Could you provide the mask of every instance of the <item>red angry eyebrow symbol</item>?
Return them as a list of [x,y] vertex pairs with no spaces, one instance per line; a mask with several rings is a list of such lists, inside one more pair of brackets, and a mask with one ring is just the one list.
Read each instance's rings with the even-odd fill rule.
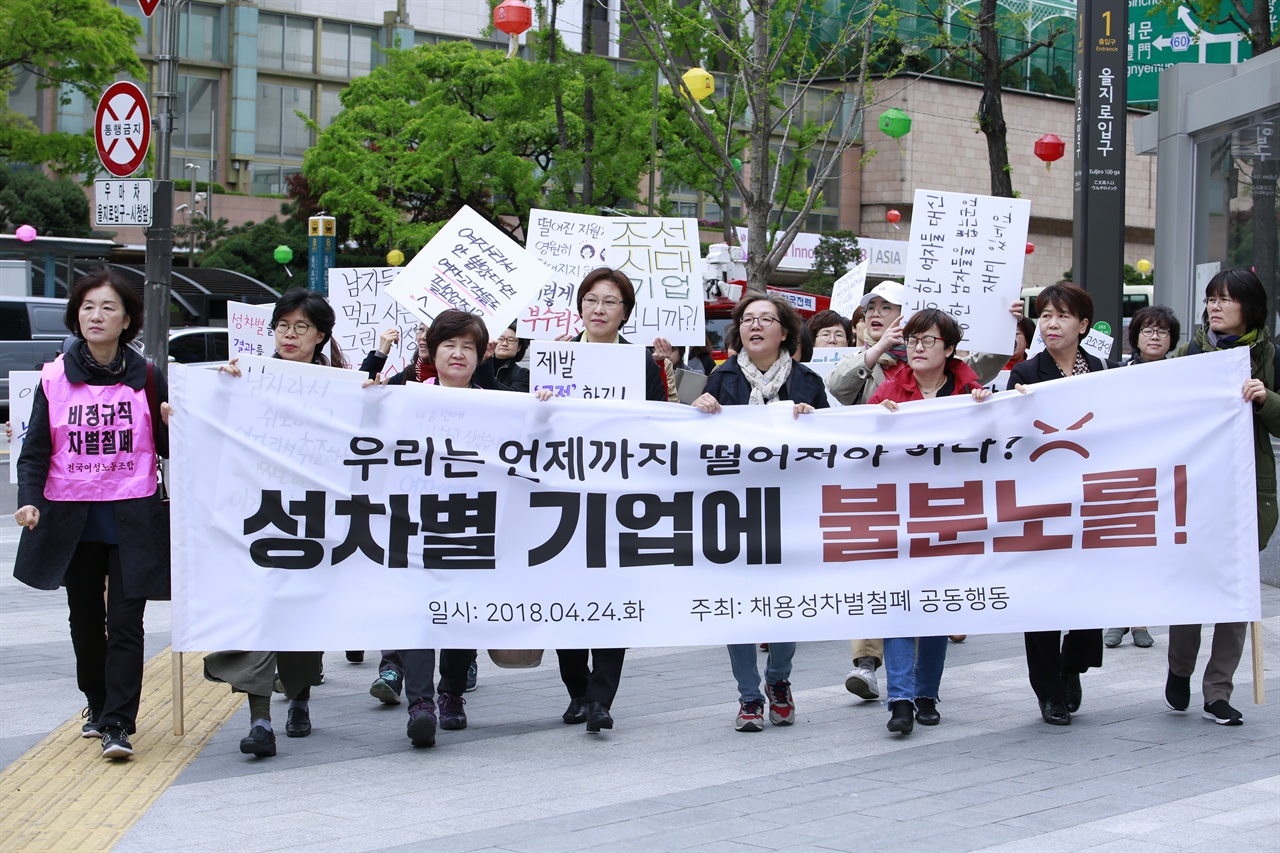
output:
[[[1029,461],[1034,462],[1052,449],[1064,449],[1076,452],[1084,458],[1089,458],[1090,454],[1085,448],[1074,442],[1063,440],[1056,440],[1039,447],[1029,455]],[[1049,435],[1060,432],[1059,429],[1042,421],[1037,419],[1032,424],[1045,435]],[[1074,431],[1080,429],[1094,418],[1094,413],[1090,412],[1065,429],[1068,431]]]

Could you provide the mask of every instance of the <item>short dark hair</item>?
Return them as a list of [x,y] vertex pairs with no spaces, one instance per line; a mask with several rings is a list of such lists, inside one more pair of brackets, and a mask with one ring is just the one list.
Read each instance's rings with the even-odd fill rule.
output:
[[585,296],[596,284],[602,281],[607,281],[617,286],[621,293],[624,306],[624,316],[622,322],[627,323],[634,309],[636,303],[635,288],[628,276],[623,272],[607,267],[600,267],[588,273],[578,287],[576,298],[576,306],[578,313],[582,315],[582,303]]
[[447,309],[436,316],[426,339],[427,356],[428,362],[434,364],[437,347],[445,341],[458,337],[470,337],[476,346],[478,362],[483,359],[489,340],[488,329],[478,316],[455,309]]
[[828,309],[814,314],[807,323],[808,330],[815,339],[818,332],[833,326],[840,326],[845,333],[846,338],[851,346],[853,345],[853,333],[850,321],[835,311]]
[[[1267,296],[1264,286],[1256,274],[1251,270],[1243,268],[1234,268],[1221,271],[1213,276],[1206,287],[1205,297],[1216,296],[1227,296],[1240,303],[1245,324],[1248,330],[1260,329],[1266,324],[1267,314]],[[1204,325],[1208,324],[1207,306],[1202,317]]]
[[122,345],[131,342],[143,331],[144,307],[143,299],[127,283],[120,273],[106,266],[91,268],[86,274],[77,280],[69,296],[64,315],[64,324],[71,333],[83,341],[84,337],[79,327],[78,314],[88,292],[103,285],[111,287],[119,299],[129,321],[127,326],[122,331],[118,341]]
[[1130,320],[1128,337],[1132,349],[1137,350],[1139,346],[1139,339],[1141,331],[1147,327],[1151,327],[1167,329],[1170,334],[1170,350],[1175,347],[1180,337],[1180,322],[1172,309],[1162,305],[1143,307],[1133,314]]
[[1023,316],[1018,319],[1017,324],[1017,330],[1021,331],[1027,348],[1029,348],[1035,337],[1036,327],[1036,322],[1027,317]]
[[1043,313],[1047,307],[1052,307],[1059,311],[1068,313],[1081,319],[1091,326],[1094,316],[1094,307],[1092,298],[1082,287],[1068,283],[1058,283],[1045,288],[1038,296],[1035,305],[1037,316]]
[[[531,339],[519,337],[517,333],[517,351],[513,358],[516,361],[522,360],[531,342]],[[508,327],[508,331],[518,332],[518,321],[513,321]]]
[[330,364],[335,367],[346,368],[348,365],[344,355],[333,334],[336,323],[336,315],[332,307],[324,296],[317,292],[301,287],[296,287],[285,292],[275,304],[271,320],[271,325],[273,330],[283,316],[296,310],[300,310],[322,335],[322,339],[316,346],[318,352],[326,343],[330,343]]
[[944,345],[944,349],[952,349],[952,354],[963,338],[963,331],[957,321],[947,312],[941,309],[929,308],[918,311],[912,315],[903,328],[903,334],[904,338],[923,335],[932,327],[936,327]]
[[740,331],[741,322],[746,309],[749,305],[762,300],[769,301],[775,308],[782,325],[784,335],[783,344],[792,356],[796,356],[803,344],[802,337],[803,321],[796,309],[785,297],[771,293],[752,293],[742,298],[732,311],[730,325],[726,333],[726,346],[737,352],[742,352],[742,341]]

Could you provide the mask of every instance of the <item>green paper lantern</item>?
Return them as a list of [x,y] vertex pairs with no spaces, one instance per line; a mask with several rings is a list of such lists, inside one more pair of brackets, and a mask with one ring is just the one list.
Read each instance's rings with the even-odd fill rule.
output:
[[899,108],[890,108],[880,115],[879,122],[879,128],[885,135],[898,140],[911,130],[912,120],[908,114]]
[[293,260],[293,252],[291,248],[286,245],[279,245],[274,249],[273,256],[276,261],[281,264],[287,264]]
[[736,157],[730,158],[730,162],[735,172],[739,172],[742,170],[743,164],[741,159]]

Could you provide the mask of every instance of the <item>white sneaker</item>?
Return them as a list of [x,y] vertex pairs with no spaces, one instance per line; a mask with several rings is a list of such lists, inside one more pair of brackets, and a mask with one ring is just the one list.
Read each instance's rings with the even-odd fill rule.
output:
[[865,700],[871,701],[879,699],[880,695],[874,669],[863,665],[857,667],[849,673],[845,680],[845,686],[847,690]]

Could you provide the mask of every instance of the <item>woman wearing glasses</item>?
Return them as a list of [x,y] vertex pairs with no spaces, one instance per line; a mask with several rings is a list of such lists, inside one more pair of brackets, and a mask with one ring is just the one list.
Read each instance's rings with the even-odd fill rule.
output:
[[[1087,336],[1094,314],[1093,301],[1086,291],[1072,284],[1056,284],[1043,290],[1036,301],[1039,329],[1046,349],[1012,368],[1008,388],[1022,390],[1028,385],[1073,376],[1084,375],[1119,365],[1103,361],[1084,351],[1079,344]],[[1082,699],[1080,676],[1089,668],[1102,666],[1103,640],[1101,629],[1076,629],[1063,634],[1059,631],[1027,632],[1024,636],[1029,679],[1038,699],[1043,720],[1050,725],[1066,726],[1071,724],[1071,714],[1079,710]]]
[[[895,413],[901,403],[967,394],[980,403],[991,395],[971,367],[953,356],[964,331],[947,312],[937,309],[927,309],[913,314],[902,329],[907,357],[907,369],[896,373],[882,384],[868,402],[884,406]],[[891,715],[887,727],[890,732],[911,734],[915,722],[930,726],[937,725],[941,719],[936,707],[948,643],[947,636],[886,638],[882,642],[887,679],[888,705]]]
[[[276,674],[290,703],[285,731],[288,737],[307,737],[312,730],[309,714],[310,688],[322,682],[323,652],[217,652],[205,658],[205,678],[230,684],[234,691],[248,694],[251,722],[250,733],[239,742],[241,753],[263,757],[276,755],[276,740],[271,724],[270,699]],[[276,348],[274,357],[289,361],[347,368],[347,361],[333,334],[337,316],[326,299],[320,293],[295,287],[283,295],[274,308],[272,319]],[[218,370],[237,377],[242,375],[236,358]],[[330,346],[328,356],[324,352],[326,343]]]
[[[588,732],[594,733],[613,728],[611,706],[619,685],[626,648],[594,649],[557,649],[560,675],[571,700],[562,716],[563,723],[571,725],[585,723]],[[624,272],[602,266],[587,274],[577,290],[577,308],[586,328],[572,341],[598,344],[629,344],[620,332],[636,306],[635,288]],[[646,401],[668,401],[666,382],[663,373],[649,352],[644,357],[646,380]]]
[[[743,298],[734,309],[727,335],[728,348],[738,353],[712,373],[704,392],[691,405],[710,414],[718,413],[725,405],[765,405],[779,401],[791,401],[795,417],[829,406],[822,378],[794,358],[799,346],[804,322],[791,304],[779,295],[752,294]],[[760,690],[760,677],[755,643],[728,644],[731,666],[738,685],[740,705],[734,727],[741,732],[762,732],[765,697]],[[775,725],[791,725],[796,718],[789,679],[796,642],[769,642],[765,679],[770,721]]]
[[[1252,377],[1243,384],[1242,396],[1253,404],[1258,537],[1259,550],[1265,548],[1277,524],[1275,460],[1270,436],[1280,437],[1280,396],[1277,392],[1277,349],[1266,328],[1268,310],[1266,290],[1256,274],[1247,269],[1229,269],[1216,274],[1206,286],[1202,323],[1191,342],[1178,349],[1176,356],[1248,346]],[[1233,676],[1242,655],[1247,623],[1215,623],[1211,650],[1202,681],[1203,717],[1221,725],[1234,726],[1243,724],[1243,715],[1229,704],[1233,688]],[[1166,702],[1173,711],[1186,711],[1190,702],[1190,683],[1201,641],[1201,625],[1170,625]]]
[[[1180,323],[1173,311],[1165,306],[1150,306],[1141,309],[1132,316],[1129,327],[1130,358],[1125,362],[1126,366],[1163,361],[1180,337]],[[1146,626],[1132,627],[1132,643],[1139,648],[1148,648],[1154,645],[1154,640]],[[1108,628],[1104,635],[1104,645],[1108,648],[1115,648],[1120,645],[1125,634],[1129,633],[1130,627]]]

